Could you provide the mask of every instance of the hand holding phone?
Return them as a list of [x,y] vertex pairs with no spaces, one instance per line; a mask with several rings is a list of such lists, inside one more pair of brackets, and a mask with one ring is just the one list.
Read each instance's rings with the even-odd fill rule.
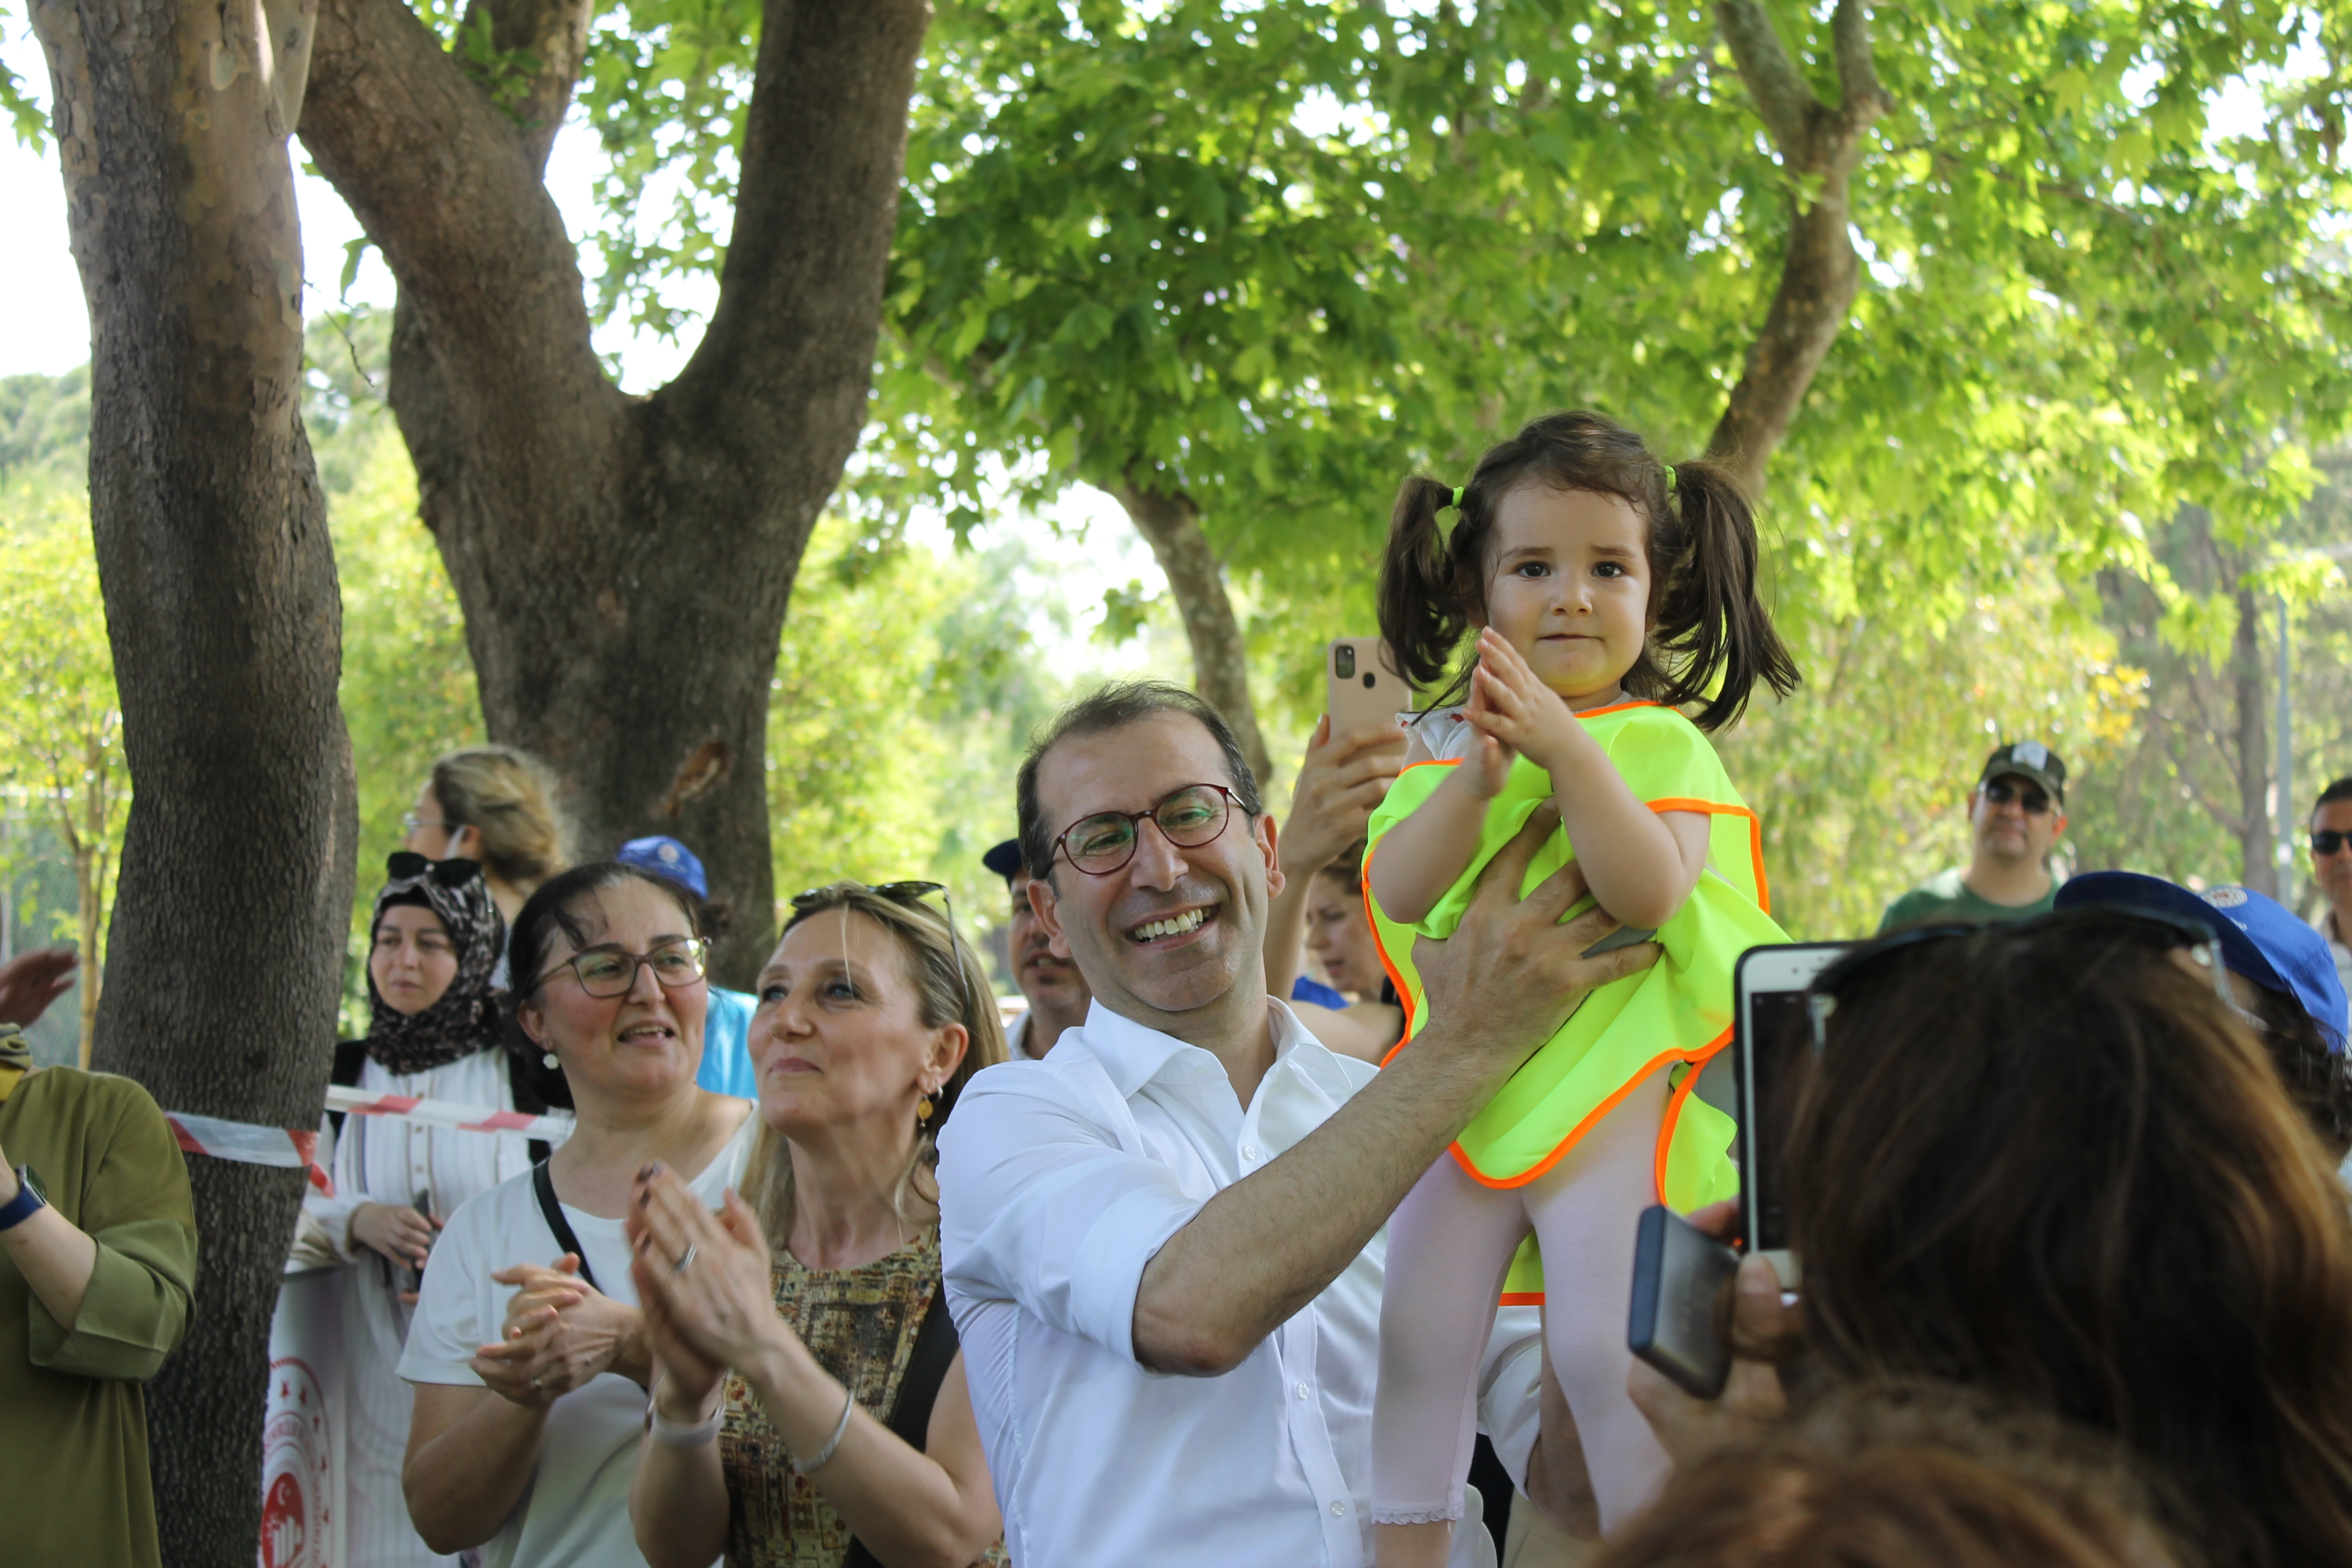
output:
[[1732,1286],[1739,1269],[1740,1256],[1661,1205],[1643,1210],[1638,1220],[1628,1338],[1630,1351],[1692,1395],[1709,1400],[1720,1394],[1729,1376],[1732,1359],[1727,1331],[1730,1316]]

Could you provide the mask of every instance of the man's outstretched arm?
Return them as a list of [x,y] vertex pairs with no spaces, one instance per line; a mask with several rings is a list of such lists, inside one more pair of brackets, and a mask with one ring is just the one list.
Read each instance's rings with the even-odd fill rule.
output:
[[1218,1194],[1161,1247],[1144,1268],[1133,1313],[1132,1342],[1137,1361],[1157,1372],[1215,1376],[1240,1363],[1263,1339],[1317,1296],[1358,1256],[1434,1160],[1508,1078],[1593,989],[1654,963],[1658,950],[1645,943],[1586,959],[1580,955],[1616,926],[1597,909],[1563,926],[1559,918],[1586,893],[1582,875],[1572,860],[1520,901],[1514,896],[1539,844],[1557,824],[1549,812],[1538,812],[1489,866],[1454,938],[1415,943],[1433,1021],[1393,1062],[1317,1131],[1259,1172]]

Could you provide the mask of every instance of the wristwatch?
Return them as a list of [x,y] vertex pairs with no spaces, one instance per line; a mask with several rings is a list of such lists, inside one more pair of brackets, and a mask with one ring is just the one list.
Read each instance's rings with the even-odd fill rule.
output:
[[29,1165],[15,1167],[15,1174],[19,1184],[19,1191],[14,1199],[0,1207],[0,1232],[10,1230],[26,1219],[37,1210],[48,1205]]

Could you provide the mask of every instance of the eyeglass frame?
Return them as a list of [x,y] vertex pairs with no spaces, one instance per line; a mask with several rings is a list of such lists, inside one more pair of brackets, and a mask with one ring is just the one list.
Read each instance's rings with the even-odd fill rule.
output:
[[845,879],[831,884],[807,889],[792,896],[787,901],[796,912],[808,912],[828,907],[845,908],[845,903],[822,901],[841,888],[856,888],[894,901],[912,905],[932,892],[940,893],[946,907],[944,915],[951,952],[955,958],[960,1000],[969,1007],[972,995],[962,956],[963,944],[958,938],[953,921],[951,893],[946,883],[926,880],[898,880],[882,884],[866,884]]
[[427,827],[437,827],[452,835],[468,826],[465,823],[442,820],[426,820],[412,811],[403,814],[401,820],[404,831],[412,832]]
[[[1130,865],[1142,841],[1139,823],[1149,817],[1171,847],[1181,848],[1202,848],[1220,838],[1237,808],[1246,816],[1255,816],[1244,807],[1238,807],[1230,786],[1203,781],[1181,785],[1166,793],[1150,806],[1139,812],[1096,811],[1074,820],[1055,838],[1048,858],[1057,853],[1082,874],[1097,877],[1114,876]],[[1157,820],[1157,812],[1178,796],[1194,789],[1214,790],[1226,808],[1214,832],[1190,844],[1176,841]],[[1079,864],[1066,844],[1067,837],[1079,826],[1097,818],[1124,818],[1134,830],[1127,855],[1116,865],[1097,871]]]
[[1806,1009],[1811,1026],[1813,1053],[1817,1058],[1826,1050],[1826,1020],[1836,1010],[1840,987],[1892,954],[1927,943],[2000,931],[2009,935],[2037,928],[2054,929],[2094,923],[2094,917],[2163,928],[2186,940],[2179,949],[2195,952],[2211,975],[2217,996],[2232,1013],[2247,1017],[2229,985],[2229,973],[2220,938],[2207,925],[2158,910],[2104,904],[2045,912],[2026,921],[2012,922],[1948,922],[1908,928],[1856,946],[1823,967],[1806,988]]
[[[2025,816],[2037,816],[2063,810],[2063,804],[2040,786],[2028,780],[2021,785],[2017,782],[2017,775],[2000,775],[1980,784],[1979,792],[1988,804],[1998,806],[2007,805],[2012,797]],[[2037,807],[2024,792],[2030,788],[2042,803]],[[2004,792],[1999,795],[1993,794],[1997,790]]]
[[[535,980],[524,995],[534,995],[557,971],[571,968],[584,994],[604,1001],[627,996],[634,989],[639,971],[650,966],[654,952],[684,946],[696,960],[697,971],[692,980],[672,984],[656,973],[656,984],[666,993],[708,979],[710,941],[698,935],[667,939],[642,955],[614,943],[601,943],[586,948],[551,966]],[[584,958],[598,955],[613,955],[628,959],[631,964],[626,984],[619,990],[601,994],[593,990],[576,966]]]

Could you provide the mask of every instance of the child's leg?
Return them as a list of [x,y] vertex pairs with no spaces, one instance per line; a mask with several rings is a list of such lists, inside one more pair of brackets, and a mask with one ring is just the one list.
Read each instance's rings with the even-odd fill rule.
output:
[[1638,1087],[1547,1174],[1523,1190],[1543,1254],[1546,1296],[1544,1332],[1554,1372],[1575,1418],[1605,1533],[1641,1509],[1664,1478],[1670,1463],[1626,1393],[1631,1359],[1626,1332],[1637,1215],[1656,1200],[1655,1151],[1666,1098],[1667,1074],[1661,1071]]
[[1490,1190],[1470,1180],[1448,1153],[1430,1167],[1390,1222],[1373,1437],[1373,1511],[1381,1568],[1420,1562],[1444,1563],[1449,1525],[1464,1512],[1464,1479],[1475,1437],[1475,1379],[1504,1277],[1528,1223],[1518,1192]]

